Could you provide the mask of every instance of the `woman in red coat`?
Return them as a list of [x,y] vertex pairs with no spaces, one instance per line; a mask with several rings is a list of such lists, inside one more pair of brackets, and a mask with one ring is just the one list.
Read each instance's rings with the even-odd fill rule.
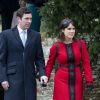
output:
[[[50,49],[50,53],[48,61],[47,60],[46,71],[47,77],[50,78],[51,71],[52,71],[55,60],[57,57],[58,67],[57,72],[56,72],[54,80],[54,91],[53,100],[83,100],[83,84],[82,73],[80,67],[80,61],[82,61],[82,66],[84,70],[86,82],[88,90],[91,89],[92,89],[93,85],[92,73],[90,65],[90,61],[86,46],[85,42],[82,40],[76,40],[74,39],[75,33],[75,26],[73,21],[69,19],[63,19],[61,22],[60,27],[61,33],[60,37],[60,41],[58,41],[58,46],[57,48],[55,42]],[[58,47],[58,51],[57,50]]]

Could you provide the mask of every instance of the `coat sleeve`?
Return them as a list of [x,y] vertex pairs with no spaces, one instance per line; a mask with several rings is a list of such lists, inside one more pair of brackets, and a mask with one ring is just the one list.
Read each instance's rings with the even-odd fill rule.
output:
[[0,82],[7,81],[7,77],[6,70],[7,70],[6,67],[7,69],[6,65],[7,51],[7,46],[4,35],[2,32],[0,35]]
[[93,83],[92,72],[91,65],[90,64],[90,60],[87,48],[86,49],[86,45],[84,41],[82,40],[81,39],[82,49],[82,65],[83,67],[86,80],[87,85],[88,84],[92,84]]
[[[39,75],[40,77],[44,75],[46,75],[45,72],[45,62],[44,58],[43,51],[42,47],[40,33],[39,36],[37,39],[37,47],[36,51],[37,49],[35,59],[35,64],[37,68],[38,72],[39,70]],[[37,34],[38,34],[38,33],[37,32]]]
[[56,58],[56,44],[53,44],[50,49],[50,53],[49,56],[46,67],[46,74],[49,79],[51,74]]

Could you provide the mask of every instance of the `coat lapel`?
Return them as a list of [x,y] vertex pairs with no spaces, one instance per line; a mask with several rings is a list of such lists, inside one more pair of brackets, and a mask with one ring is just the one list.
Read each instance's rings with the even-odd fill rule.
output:
[[32,38],[33,37],[32,32],[31,30],[27,30],[27,40],[25,46],[26,47],[27,47]]
[[21,45],[22,47],[23,45],[23,44],[19,35],[19,33],[17,27],[16,27],[12,29],[14,35],[16,39]]
[[[12,29],[14,35],[17,40],[21,45],[23,47],[24,47],[21,39],[19,35],[19,33],[17,27],[16,27]],[[26,48],[33,37],[32,31],[30,30],[31,29],[27,30],[27,38],[26,42],[25,47]]]

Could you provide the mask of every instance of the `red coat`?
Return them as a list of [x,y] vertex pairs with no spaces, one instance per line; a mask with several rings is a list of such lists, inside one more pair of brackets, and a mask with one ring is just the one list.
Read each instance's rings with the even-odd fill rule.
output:
[[[59,64],[59,67],[55,75],[54,82],[54,91],[53,100],[83,100],[83,84],[82,73],[79,65],[81,60],[82,60],[82,65],[84,70],[86,82],[89,84],[91,84],[93,82],[91,69],[90,65],[90,61],[88,53],[86,47],[85,43],[82,39],[81,41],[81,51],[80,49],[79,42],[77,41],[72,42],[74,43],[69,44],[65,44],[62,42],[58,42],[58,47],[57,60]],[[56,46],[54,43],[50,49],[50,53],[49,58],[47,62],[46,69],[46,73],[49,79],[50,77],[51,72],[53,68],[53,67],[56,57]]]

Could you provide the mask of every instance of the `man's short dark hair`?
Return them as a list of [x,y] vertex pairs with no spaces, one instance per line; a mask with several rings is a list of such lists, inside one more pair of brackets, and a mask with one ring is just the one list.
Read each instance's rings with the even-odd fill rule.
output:
[[27,7],[22,7],[20,8],[19,8],[16,14],[16,16],[20,17],[21,18],[22,18],[24,14],[31,14],[29,13],[33,14],[32,13]]

